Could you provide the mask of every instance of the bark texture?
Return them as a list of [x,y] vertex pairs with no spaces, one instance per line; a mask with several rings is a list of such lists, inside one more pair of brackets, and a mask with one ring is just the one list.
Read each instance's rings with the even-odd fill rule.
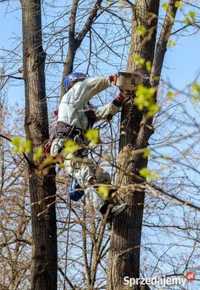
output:
[[[145,193],[140,188],[141,179],[136,178],[140,169],[147,166],[147,159],[143,158],[143,153],[135,154],[135,150],[147,147],[149,139],[153,131],[152,124],[152,118],[146,118],[144,112],[138,110],[138,108],[131,103],[127,103],[123,109],[121,123],[121,127],[120,148],[121,152],[118,159],[118,166],[123,169],[118,173],[117,180],[118,185],[136,184],[134,188],[127,187],[126,189],[119,193],[124,200],[128,203],[128,209],[114,219],[113,223],[111,239],[109,281],[108,290],[143,289],[148,289],[148,286],[129,287],[125,285],[123,280],[126,276],[134,278],[138,278],[140,274],[140,253],[142,225],[144,203]],[[133,15],[132,28],[131,45],[128,63],[128,70],[132,72],[138,69],[137,65],[133,62],[133,55],[136,54],[143,58],[146,61],[153,63],[154,53],[156,43],[157,23],[160,0],[141,0],[136,2],[133,8]],[[140,70],[141,76],[141,82],[146,86],[151,86],[148,80],[149,72],[144,69]],[[136,33],[137,27],[141,25],[146,28],[147,34],[143,37]],[[126,175],[128,171],[129,176]]]
[[[55,176],[54,169],[50,169],[45,176],[38,174],[36,168],[29,164],[29,188],[31,201],[32,227],[32,255],[31,278],[31,290],[57,290],[57,244],[56,223],[55,200],[56,189],[55,182]],[[25,83],[25,129],[27,139],[31,140],[34,149],[42,144],[48,137],[48,121],[47,106],[45,90],[45,76],[44,72],[45,62],[45,54],[42,45],[41,7],[40,0],[21,0],[22,7],[23,47],[24,75]],[[30,160],[32,161],[33,150],[29,155]]]
[[[149,139],[153,131],[153,118],[147,118],[145,112],[139,111],[138,108],[131,103],[127,103],[123,108],[121,122],[120,151],[118,159],[118,167],[122,170],[118,170],[117,179],[117,184],[123,188],[119,190],[119,194],[128,204],[128,209],[115,219],[113,223],[111,238],[110,263],[108,282],[108,290],[123,290],[131,289],[144,290],[149,289],[148,285],[131,287],[124,285],[124,277],[136,278],[140,277],[140,256],[141,242],[142,224],[145,194],[144,188],[142,185],[142,180],[139,176],[139,170],[144,167],[147,167],[148,158],[144,158],[143,151],[148,145]],[[176,0],[169,0],[169,3],[158,40],[156,41],[160,0],[138,0],[133,7],[133,15],[131,45],[128,63],[128,70],[132,72],[140,70],[141,75],[141,79],[140,83],[148,87],[156,87],[155,101],[165,54],[167,49],[167,45],[174,22],[177,10]],[[152,65],[151,71],[139,68],[133,60],[134,53],[143,58],[145,62],[149,61]],[[147,32],[142,38],[137,32],[138,25],[144,26]]]

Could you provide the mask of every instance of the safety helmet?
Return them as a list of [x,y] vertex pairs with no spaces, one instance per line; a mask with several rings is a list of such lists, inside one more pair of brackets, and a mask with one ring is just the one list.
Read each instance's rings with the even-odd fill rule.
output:
[[87,76],[86,74],[79,72],[73,72],[75,73],[71,73],[65,76],[63,81],[65,89],[65,90],[69,90],[67,89],[71,88],[72,84],[76,81],[80,80],[84,80]]

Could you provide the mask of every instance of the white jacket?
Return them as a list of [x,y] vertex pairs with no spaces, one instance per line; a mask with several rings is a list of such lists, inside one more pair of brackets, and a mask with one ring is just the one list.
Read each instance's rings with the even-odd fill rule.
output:
[[[61,121],[73,126],[86,130],[88,126],[88,119],[84,111],[90,99],[97,94],[112,85],[108,77],[95,77],[93,78],[87,78],[74,84],[72,88],[64,95],[61,101],[58,112],[58,121]],[[114,115],[119,111],[119,107],[115,106],[113,103],[109,103],[109,104],[99,107],[95,110],[96,116],[98,120],[105,119],[110,115]]]

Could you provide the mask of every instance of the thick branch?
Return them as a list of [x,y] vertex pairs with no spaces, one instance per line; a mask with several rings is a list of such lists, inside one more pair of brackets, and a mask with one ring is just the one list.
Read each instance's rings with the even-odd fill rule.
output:
[[[68,50],[64,66],[63,75],[63,77],[73,71],[73,67],[75,55],[77,50],[80,46],[83,40],[86,35],[90,30],[94,22],[99,15],[97,15],[100,5],[102,2],[102,0],[97,0],[89,15],[88,19],[86,20],[85,24],[82,29],[79,33],[77,37],[75,37],[76,32],[75,31],[76,17],[78,6],[79,0],[74,0],[72,6],[71,14],[70,18],[69,39],[69,43]],[[65,91],[63,84],[62,83],[61,90],[61,97],[64,95]]]
[[92,25],[96,19],[99,15],[97,15],[97,13],[99,9],[102,2],[102,0],[97,0],[90,13],[88,19],[87,19],[83,28],[80,33],[79,33],[77,37],[78,42],[79,46],[86,35],[90,30],[92,26]]
[[155,51],[154,59],[151,76],[151,82],[152,86],[157,86],[159,83],[162,68],[166,51],[167,49],[167,45],[175,19],[176,14],[177,10],[176,4],[177,0],[170,0],[168,9],[165,18],[161,32],[158,40],[157,43]]
[[79,0],[74,0],[72,4],[71,14],[69,20],[70,18],[69,29],[69,43],[72,43],[70,42],[75,41],[75,32],[76,18],[78,6]]

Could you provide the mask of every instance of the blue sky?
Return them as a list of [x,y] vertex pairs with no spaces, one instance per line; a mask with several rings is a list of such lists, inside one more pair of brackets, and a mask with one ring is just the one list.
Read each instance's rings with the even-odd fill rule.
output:
[[[172,36],[176,41],[177,45],[173,48],[169,48],[166,56],[163,71],[163,77],[171,82],[173,86],[179,88],[179,89],[184,88],[186,84],[190,83],[196,76],[199,71],[199,61],[198,63],[199,55],[200,40],[198,32],[196,34],[189,36],[184,37],[180,36]],[[18,2],[14,0],[14,6],[9,5],[9,6],[1,4],[4,9],[0,9],[1,27],[1,48],[14,48],[16,45],[16,38],[18,43],[21,32],[20,13]],[[21,85],[19,81],[11,81],[8,92],[8,99],[12,101],[21,99],[23,93]],[[8,71],[11,72],[12,70],[12,65],[7,64]],[[0,58],[2,54],[0,51]],[[179,24],[176,26],[179,27]]]
[[200,41],[199,33],[195,34],[195,35],[182,38],[180,37],[178,38],[176,47],[169,48],[166,56],[165,61],[163,72],[165,78],[170,80],[171,83],[176,87],[180,89],[184,87],[187,84],[193,81],[196,77],[200,70],[199,61],[198,62],[199,57]]

